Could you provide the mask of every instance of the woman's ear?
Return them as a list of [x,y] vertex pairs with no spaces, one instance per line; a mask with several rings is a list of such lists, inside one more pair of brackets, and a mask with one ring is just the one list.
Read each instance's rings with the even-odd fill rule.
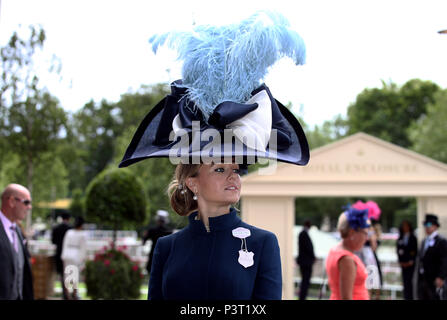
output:
[[191,177],[190,177],[188,178],[187,178],[185,182],[186,184],[186,185],[190,191],[194,193],[194,191],[197,187],[196,188],[196,183],[195,178]]
[[351,238],[355,233],[355,230],[351,228],[348,229],[347,238]]

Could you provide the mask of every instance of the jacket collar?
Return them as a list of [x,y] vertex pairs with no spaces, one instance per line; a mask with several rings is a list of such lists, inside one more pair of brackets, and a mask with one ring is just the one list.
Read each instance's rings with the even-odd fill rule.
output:
[[437,230],[435,231],[431,234],[428,236],[427,235],[427,239],[428,241],[432,240],[435,240],[438,235],[438,231]]
[[[235,209],[231,208],[229,213],[216,217],[209,217],[209,228],[211,233],[218,231],[223,231],[228,230],[237,226],[242,220],[238,217]],[[189,223],[188,228],[192,231],[196,233],[206,234],[208,233],[205,226],[201,220],[195,220],[198,214],[197,210],[188,216]]]
[[2,221],[0,218],[0,241],[4,243],[9,249],[9,250],[11,257],[11,261],[13,264],[12,256],[13,258],[13,248],[11,244],[10,240],[4,228],[4,226]]

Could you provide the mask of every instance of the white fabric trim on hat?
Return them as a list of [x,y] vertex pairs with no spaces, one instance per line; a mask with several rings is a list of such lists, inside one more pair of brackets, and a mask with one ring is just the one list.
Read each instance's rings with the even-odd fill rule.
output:
[[[262,90],[253,96],[246,104],[252,104],[257,103],[258,107],[254,110],[243,117],[227,125],[227,129],[231,129],[235,137],[249,148],[260,151],[265,152],[270,139],[270,137],[272,126],[272,107],[270,98],[266,90]],[[175,136],[179,136],[183,129],[178,113],[173,119],[172,126]]]
[[270,139],[270,135],[272,127],[272,110],[271,101],[265,89],[263,90],[253,96],[246,104],[252,104],[257,103],[259,107],[254,110],[243,117],[227,125],[227,128],[232,129],[235,136],[248,147],[256,150],[265,152]]
[[173,131],[176,137],[177,136],[178,136],[179,131],[183,129],[182,126],[179,115],[178,113],[174,118],[172,124]]

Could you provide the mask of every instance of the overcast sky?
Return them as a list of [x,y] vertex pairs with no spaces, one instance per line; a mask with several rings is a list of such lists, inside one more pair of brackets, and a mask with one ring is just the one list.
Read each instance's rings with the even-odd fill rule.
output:
[[447,0],[399,1],[362,0],[352,1],[334,0],[283,1],[279,0],[233,1],[179,1],[175,0],[165,1],[39,0],[0,0],[0,44],[4,45],[18,25],[41,24],[48,35],[44,51],[58,56],[62,63],[62,82],[41,78],[66,110],[75,111],[91,99],[117,101],[122,93],[138,89],[140,85],[174,81],[180,77],[180,63],[175,61],[175,53],[167,50],[155,56],[150,50],[148,39],[152,34],[174,30],[190,29],[194,20],[195,24],[228,24],[246,18],[259,9],[269,9],[279,11],[288,18],[292,26],[303,38],[307,47],[307,62],[305,66],[296,66],[288,59],[283,60],[272,68],[265,80],[275,97],[283,103],[293,102],[296,112],[310,125],[321,124],[326,120],[330,120],[338,114],[345,115],[348,106],[364,88],[381,87],[381,81],[402,84],[413,78],[433,81],[442,87],[447,89],[447,35],[439,35],[438,30],[447,29]]

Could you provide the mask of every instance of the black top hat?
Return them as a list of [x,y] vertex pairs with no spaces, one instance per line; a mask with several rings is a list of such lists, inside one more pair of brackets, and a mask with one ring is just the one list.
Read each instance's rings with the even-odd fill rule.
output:
[[425,219],[423,223],[425,225],[427,223],[431,223],[439,227],[440,227],[439,221],[438,220],[438,216],[429,213],[425,215]]
[[61,216],[63,220],[67,220],[71,218],[71,215],[68,213],[64,212],[59,216]]
[[151,37],[154,52],[165,42],[179,50],[179,57],[184,60],[183,69],[183,79],[175,81],[171,84],[171,94],[167,96],[150,111],[139,126],[119,166],[124,167],[147,158],[156,157],[169,157],[174,163],[233,162],[241,164],[251,164],[262,158],[275,160],[305,166],[309,160],[309,150],[307,140],[300,124],[293,114],[273,97],[268,87],[260,82],[270,66],[283,56],[288,56],[294,59],[296,64],[303,64],[305,57],[305,46],[300,36],[290,28],[286,19],[277,13],[261,12],[238,24],[220,27],[206,26],[197,26],[193,32],[170,33]]

